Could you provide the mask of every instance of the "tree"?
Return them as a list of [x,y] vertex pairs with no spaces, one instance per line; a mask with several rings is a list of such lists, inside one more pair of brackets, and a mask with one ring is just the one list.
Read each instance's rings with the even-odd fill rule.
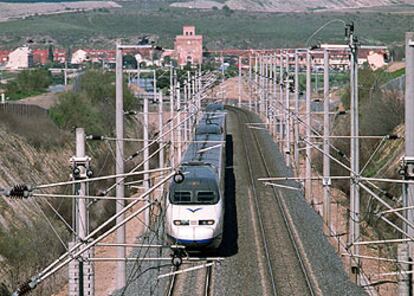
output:
[[49,45],[48,52],[48,59],[51,64],[53,64],[54,60],[54,50],[53,45]]
[[229,6],[225,5],[224,5],[222,9],[222,10],[226,16],[230,16],[233,12],[234,11],[230,9]]
[[132,55],[127,55],[123,57],[123,64],[125,68],[134,69],[138,68],[137,67],[137,62],[136,58]]

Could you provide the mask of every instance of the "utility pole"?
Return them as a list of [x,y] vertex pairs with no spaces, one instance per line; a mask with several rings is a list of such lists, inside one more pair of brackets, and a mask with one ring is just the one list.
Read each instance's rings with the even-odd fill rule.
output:
[[258,55],[256,52],[255,59],[255,87],[259,92],[259,93],[256,94],[255,99],[254,106],[254,110],[257,114],[259,112],[258,105],[258,96],[260,93],[259,82],[259,74],[258,76],[259,62]]
[[306,170],[305,177],[305,196],[307,201],[313,204],[312,195],[312,183],[311,179],[312,175],[311,158],[311,102],[312,91],[311,82],[311,67],[312,63],[311,58],[311,54],[310,50],[307,50],[306,57],[307,64],[306,71],[306,146],[305,165],[306,163],[305,170]]
[[183,149],[184,151],[187,144],[188,136],[188,119],[187,121],[188,113],[188,99],[187,86],[188,82],[189,81],[185,80],[183,86],[183,95],[184,105],[183,110],[184,116],[185,122],[184,120],[183,127],[184,131],[183,136],[184,143],[183,144]]
[[241,108],[241,100],[242,84],[242,75],[241,73],[242,69],[241,64],[242,60],[240,55],[239,57],[239,63],[238,68],[239,72],[238,87],[238,93],[239,91],[238,100],[238,107]]
[[160,145],[159,150],[160,148],[159,155],[159,167],[162,168],[164,167],[164,148],[165,147],[161,148],[164,144],[163,127],[163,94],[162,90],[160,90],[159,97],[159,131]]
[[[116,146],[116,174],[119,175],[124,174],[124,143],[122,139],[124,138],[124,132],[123,117],[124,113],[123,104],[123,70],[122,51],[121,44],[117,42],[116,53],[116,139],[117,137]],[[124,183],[124,179],[121,177],[116,177],[116,212],[118,213],[122,211],[125,205]],[[126,282],[126,262],[121,260],[122,261],[117,262],[116,283],[116,288],[120,289],[124,287]],[[125,244],[125,226],[121,226],[116,232],[117,244]],[[124,246],[117,246],[117,258],[126,258],[126,251]],[[116,219],[116,224],[120,223],[125,219],[123,214]]]
[[299,114],[299,57],[298,52],[299,51],[295,50],[295,73],[294,80],[295,86],[294,84],[295,92],[295,115],[296,115],[294,119],[295,125],[295,134],[294,155],[295,163],[298,167],[299,165],[299,122],[298,118]]
[[280,50],[279,59],[279,71],[280,69],[279,76],[279,108],[278,106],[279,114],[279,145],[280,151],[283,151],[283,145],[285,137],[285,117],[283,89],[283,77],[284,73],[283,58],[283,52],[284,51]]
[[202,75],[201,64],[199,65],[198,78],[198,92],[200,92],[202,88]]
[[[144,95],[143,114],[143,141],[144,139],[143,146],[144,144],[143,155],[144,171],[147,171],[143,175],[144,192],[148,191],[150,187],[150,179],[148,171],[149,169],[149,99],[148,95]],[[148,207],[144,213],[144,232],[147,233],[150,227],[150,212]],[[150,196],[148,195],[145,199],[146,203],[150,203]],[[154,101],[156,96],[156,89],[154,89]],[[155,79],[154,81],[154,87],[156,87]],[[155,78],[155,71],[154,76]]]
[[[191,102],[191,111],[187,106],[187,109],[191,114],[192,115],[196,112],[195,108],[195,99],[193,95],[192,96],[191,85],[191,74],[189,70],[187,73],[187,90],[188,98],[187,102]],[[188,134],[187,139],[190,140],[191,140],[192,130],[192,120],[194,120],[194,118],[192,118],[188,120]]]
[[330,188],[331,184],[330,173],[330,143],[329,139],[330,131],[330,118],[329,113],[330,109],[329,90],[330,92],[329,73],[329,54],[328,49],[324,49],[324,114],[323,149],[324,153],[323,158],[323,187],[324,191],[323,210],[323,215],[324,223],[327,228],[327,233],[330,234],[331,224],[331,203]]
[[273,114],[270,112],[274,109],[272,108],[273,102],[273,97],[274,99],[273,92],[273,81],[274,77],[273,68],[273,56],[269,54],[268,58],[268,62],[269,66],[268,73],[269,78],[268,79],[268,91],[267,89],[268,96],[267,105],[268,123],[268,127],[271,133],[272,135],[273,133],[272,123],[273,121]]
[[268,54],[266,57],[266,74],[267,72],[266,78],[267,76],[266,83],[266,114],[268,119],[267,122],[269,125],[271,121],[271,110],[270,105],[271,107],[272,89],[272,81],[273,77],[272,70],[272,59],[271,55]]
[[171,166],[174,167],[175,165],[175,149],[174,136],[175,132],[174,131],[174,115],[175,117],[174,110],[174,94],[175,88],[174,86],[173,67],[174,66],[170,65],[170,131],[170,156]]
[[[68,296],[94,296],[94,273],[93,266],[90,259],[91,259],[93,251],[88,249],[78,260],[74,260],[69,263],[69,286]],[[71,248],[75,243],[84,242],[89,233],[89,219],[88,208],[84,196],[89,194],[87,182],[82,182],[74,186],[75,190],[75,195],[79,196],[74,202],[74,229],[76,230],[77,236],[74,242],[69,243],[69,248]],[[72,176],[73,180],[84,180],[91,176],[90,163],[90,158],[85,153],[85,133],[83,128],[76,128],[76,156],[71,158],[72,166]]]
[[359,240],[360,234],[359,224],[360,214],[360,201],[358,180],[359,176],[359,112],[358,107],[359,103],[358,96],[358,70],[357,66],[358,60],[358,54],[357,39],[354,33],[354,24],[349,24],[346,29],[351,53],[350,58],[350,68],[351,100],[350,109],[351,107],[351,150],[350,154],[351,158],[351,171],[350,175],[351,179],[350,190],[350,198],[349,243],[352,247],[351,248],[352,255],[356,256],[351,261],[351,272],[356,283],[360,285],[360,259],[357,257],[359,254],[359,246],[354,244]]
[[287,49],[285,59],[286,57],[286,61],[285,82],[285,110],[283,110],[285,117],[286,134],[285,141],[285,161],[287,166],[290,167],[290,138],[291,132],[290,117],[291,119],[290,112],[290,96],[289,83],[290,85],[289,76],[289,54]]
[[263,57],[261,54],[259,57],[259,69],[260,75],[259,79],[260,83],[259,90],[259,112],[261,116],[263,115],[264,111],[263,105],[264,101],[264,72],[263,61]]
[[272,104],[273,108],[273,122],[272,127],[275,140],[278,136],[278,121],[277,114],[278,110],[277,99],[277,91],[278,87],[277,82],[277,57],[276,50],[272,58],[273,60],[273,86],[272,84],[273,90]]
[[249,77],[248,81],[249,81],[248,85],[249,89],[249,99],[248,97],[249,103],[249,108],[248,108],[251,112],[252,108],[252,98],[253,94],[252,87],[252,57],[249,53]]
[[[405,155],[403,163],[403,176],[405,180],[414,180],[414,118],[413,114],[414,106],[414,32],[406,32],[406,59],[406,79],[405,102]],[[409,296],[409,291],[413,291],[414,286],[409,287],[409,284],[413,285],[413,274],[410,275],[402,273],[399,277],[399,296]],[[398,250],[399,260],[409,259],[411,262],[414,257],[414,245],[411,241],[407,243],[399,245]],[[414,184],[403,184],[403,207],[410,207],[414,206]],[[406,224],[408,223],[403,223],[403,229],[411,238],[414,234],[414,229]],[[414,210],[405,210],[403,214],[410,221],[414,221]],[[400,268],[402,272],[412,270],[412,264],[400,264]]]
[[68,83],[67,74],[68,68],[67,61],[65,61],[64,77],[64,84],[66,87]]
[[179,163],[181,162],[182,150],[182,144],[181,146],[182,140],[182,121],[181,123],[182,118],[181,105],[180,88],[180,84],[181,83],[177,82],[176,89],[177,106],[178,114],[178,125],[179,123],[177,130],[177,146],[178,148],[177,159],[178,157],[177,162]]

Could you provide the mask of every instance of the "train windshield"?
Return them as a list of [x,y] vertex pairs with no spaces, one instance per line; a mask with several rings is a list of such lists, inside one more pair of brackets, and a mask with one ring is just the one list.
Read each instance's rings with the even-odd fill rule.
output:
[[217,194],[213,191],[174,191],[170,196],[171,202],[174,204],[215,204],[218,202],[218,198]]

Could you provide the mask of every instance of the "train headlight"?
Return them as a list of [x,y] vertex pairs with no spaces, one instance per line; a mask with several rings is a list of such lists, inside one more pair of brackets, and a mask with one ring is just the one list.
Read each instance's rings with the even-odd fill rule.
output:
[[215,221],[213,220],[199,220],[199,225],[214,225]]
[[174,225],[179,226],[185,225],[189,225],[189,220],[175,220],[173,221]]

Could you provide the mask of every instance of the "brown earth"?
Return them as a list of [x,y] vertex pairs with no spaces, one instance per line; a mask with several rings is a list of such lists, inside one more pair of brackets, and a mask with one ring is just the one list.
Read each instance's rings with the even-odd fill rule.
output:
[[0,2],[0,22],[4,22],[13,19],[25,18],[30,16],[39,15],[57,14],[74,12],[84,10],[91,10],[101,8],[105,8],[109,9],[122,7],[120,5],[112,1],[80,1],[78,2],[71,2],[49,3],[8,3]]
[[[339,11],[361,9],[385,9],[395,7],[398,5],[412,4],[412,0],[402,0],[397,3],[392,0],[354,0],[346,1],[324,0],[305,1],[295,0],[288,0],[284,1],[276,0],[228,0],[223,3],[230,8],[236,10],[241,10],[261,12],[290,12],[323,11]],[[202,9],[210,9],[215,6],[221,8],[224,4],[213,1],[199,0],[173,3],[172,6]]]

